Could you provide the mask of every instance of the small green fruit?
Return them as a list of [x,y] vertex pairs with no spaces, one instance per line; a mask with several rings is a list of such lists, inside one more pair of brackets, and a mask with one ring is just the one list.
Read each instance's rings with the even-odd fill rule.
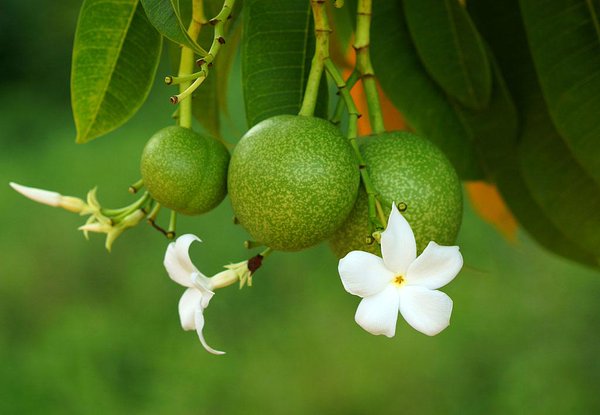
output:
[[337,128],[325,120],[312,117],[285,115],[279,115],[263,121],[252,128],[244,135],[234,150],[229,168],[228,183],[229,193],[235,215],[254,239],[276,250],[293,251],[309,247],[327,238],[340,226],[352,209],[358,192],[359,174],[356,161],[350,145]]
[[222,143],[208,136],[200,135],[189,129],[177,126],[171,126],[160,130],[151,137],[143,151],[141,161],[141,173],[144,184],[153,198],[162,205],[183,214],[194,215],[205,213],[217,206],[223,199],[227,193],[226,182],[229,153]]
[[[462,194],[460,182],[455,171],[443,153],[428,141],[409,132],[390,132],[359,140],[359,145],[375,189],[379,193],[387,218],[392,202],[407,208],[402,213],[409,223],[415,235],[418,253],[422,251],[431,240],[442,245],[454,244],[462,218]],[[369,227],[367,195],[362,186],[354,208],[345,222],[330,239],[331,248],[338,257],[343,257],[351,250],[361,250],[381,255],[379,243],[367,244],[366,239],[370,234]]]

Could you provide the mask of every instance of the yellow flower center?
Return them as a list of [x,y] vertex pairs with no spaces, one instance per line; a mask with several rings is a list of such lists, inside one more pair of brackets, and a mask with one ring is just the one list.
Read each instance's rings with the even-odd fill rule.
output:
[[402,275],[398,275],[396,276],[395,277],[393,283],[399,286],[403,284],[404,282],[405,281],[403,276]]

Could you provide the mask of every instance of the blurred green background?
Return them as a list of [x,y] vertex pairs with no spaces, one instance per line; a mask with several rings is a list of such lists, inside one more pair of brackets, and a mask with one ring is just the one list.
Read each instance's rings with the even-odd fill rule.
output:
[[[255,277],[253,288],[219,290],[207,311],[205,335],[212,346],[229,352],[222,358],[205,353],[194,334],[180,330],[176,306],[183,289],[168,279],[161,262],[168,241],[146,225],[123,234],[108,255],[101,235],[93,235],[87,243],[76,229],[84,220],[72,214],[32,203],[15,193],[6,185],[10,181],[81,196],[97,184],[101,202],[118,207],[132,200],[126,187],[139,177],[138,162],[145,141],[158,129],[171,123],[170,90],[158,81],[147,103],[131,122],[116,132],[85,145],[74,145],[75,131],[70,113],[68,84],[71,47],[79,0],[52,2],[8,0],[0,4],[0,184],[0,214],[3,222],[0,237],[0,414],[57,413],[248,414],[374,414],[379,413],[444,414],[588,414],[600,412],[600,274],[544,252],[520,232],[516,244],[509,244],[467,206],[459,242],[466,264],[458,278],[444,289],[455,302],[451,327],[433,339],[416,332],[400,319],[395,339],[370,336],[352,321],[359,299],[344,292],[336,271],[336,261],[325,244],[301,253],[272,255]],[[192,247],[192,258],[207,275],[218,272],[223,264],[248,258],[251,254],[242,248],[245,232],[231,223],[232,213],[228,201],[204,217],[180,219],[179,231],[199,234],[205,242]],[[231,139],[244,131],[239,82],[231,84],[232,117],[227,134]],[[169,69],[162,65],[159,80]]]

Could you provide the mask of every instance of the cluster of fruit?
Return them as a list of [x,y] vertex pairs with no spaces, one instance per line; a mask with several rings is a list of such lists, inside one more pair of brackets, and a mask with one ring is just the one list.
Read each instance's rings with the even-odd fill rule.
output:
[[442,152],[426,140],[408,132],[390,132],[359,139],[358,143],[366,165],[359,165],[348,141],[336,126],[323,119],[298,115],[279,115],[263,121],[253,127],[242,137],[230,156],[223,144],[207,135],[202,135],[185,128],[173,126],[160,130],[147,143],[142,156],[141,171],[144,184],[153,198],[162,205],[182,214],[192,215],[203,214],[217,206],[228,192],[236,218],[256,242],[276,250],[298,251],[329,239],[333,252],[340,258],[352,250],[363,250],[379,254],[379,247],[372,237],[373,228],[368,213],[366,192],[360,181],[360,168],[366,168],[375,188],[377,200],[387,216],[393,203],[397,204],[414,231],[419,252],[431,241],[450,246],[455,240],[462,218],[462,196],[460,182],[453,168]]

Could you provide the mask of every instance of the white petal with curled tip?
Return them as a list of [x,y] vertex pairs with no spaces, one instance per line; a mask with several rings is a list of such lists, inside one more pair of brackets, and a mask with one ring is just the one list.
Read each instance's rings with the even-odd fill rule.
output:
[[168,246],[165,255],[163,263],[167,271],[170,278],[177,283],[185,287],[192,287],[193,285],[191,277],[191,273],[184,267],[180,264],[179,258],[176,251],[175,242],[171,242]]
[[163,263],[171,279],[181,285],[187,287],[191,287],[193,284],[191,279],[193,272],[202,275],[199,271],[193,264],[189,256],[189,248],[192,242],[197,241],[202,242],[197,236],[190,234],[186,234],[179,237],[175,242],[171,242],[167,249]]
[[386,268],[381,258],[373,254],[361,251],[352,251],[339,261],[338,269],[343,285],[347,292],[362,297],[366,297],[371,296],[380,292],[393,280],[394,274]]
[[454,279],[463,266],[463,259],[458,246],[441,246],[432,241],[428,245],[422,253],[409,267],[405,278],[407,285],[420,285],[430,289],[436,289],[444,286]]
[[405,275],[410,263],[416,259],[416,245],[414,235],[409,224],[393,203],[386,230],[381,235],[381,249],[384,262],[387,268],[397,274]]
[[203,310],[198,308],[195,312],[195,324],[197,333],[200,341],[204,348],[209,352],[216,355],[220,355],[225,354],[225,352],[216,350],[210,347],[205,340],[203,334],[204,321]]
[[36,202],[44,204],[55,207],[59,206],[61,198],[62,197],[59,193],[42,189],[24,186],[10,181],[9,185],[16,191],[26,197]]
[[449,323],[453,305],[452,300],[445,293],[419,286],[404,286],[400,288],[400,303],[399,308],[400,312],[408,324],[420,332],[430,336],[436,335],[447,327]]
[[202,293],[194,288],[188,288],[184,293],[180,299],[178,307],[181,325],[184,330],[192,330],[196,329],[195,320],[195,313],[197,309],[202,309]]
[[376,335],[382,334],[388,337],[393,337],[395,333],[398,314],[398,309],[399,299],[398,290],[392,283],[383,290],[377,294],[363,299],[358,306],[355,316],[355,321],[364,329],[370,333]]
[[188,270],[190,273],[195,272],[199,272],[192,262],[189,256],[189,249],[191,244],[195,241],[202,242],[200,238],[195,235],[191,234],[184,234],[178,238],[175,242],[175,249],[180,262],[181,266]]

